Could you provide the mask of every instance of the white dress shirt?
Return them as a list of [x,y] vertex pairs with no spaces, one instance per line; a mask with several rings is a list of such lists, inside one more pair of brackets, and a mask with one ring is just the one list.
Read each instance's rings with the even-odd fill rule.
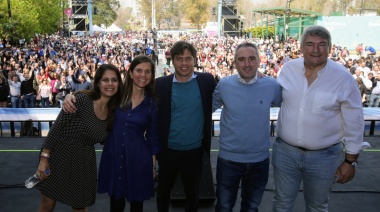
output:
[[8,80],[8,82],[10,90],[10,95],[13,96],[18,96],[20,95],[21,83],[22,82],[16,82],[16,83],[12,80]]
[[291,145],[305,148],[311,150],[321,150],[343,141],[347,154],[358,154],[363,148],[371,146],[363,140],[364,124],[363,111],[360,93],[356,82],[350,74],[346,71],[342,65],[329,60],[323,69],[319,71],[317,79],[309,86],[305,75],[304,58],[299,58],[286,63],[278,77],[278,81],[282,88],[282,92],[283,100],[279,114],[277,130],[278,135],[287,143]]

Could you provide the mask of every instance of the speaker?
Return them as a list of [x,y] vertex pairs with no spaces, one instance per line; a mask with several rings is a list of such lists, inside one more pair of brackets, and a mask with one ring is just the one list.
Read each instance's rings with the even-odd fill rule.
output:
[[76,25],[75,31],[86,31],[86,28],[85,19],[79,18],[81,19],[77,18],[76,19],[72,19],[74,20],[74,24]]
[[238,10],[233,7],[235,6],[222,6],[222,12],[221,14],[222,16],[227,15],[236,15],[237,11]]
[[87,5],[82,5],[84,6],[72,6],[72,8],[73,14],[78,15],[86,15],[87,13]]
[[[206,153],[203,154],[202,163],[202,174],[200,183],[199,194],[199,200],[215,201],[216,197],[215,196],[215,191],[211,166],[210,159],[209,155]],[[171,200],[175,201],[176,200],[185,200],[186,198],[183,186],[180,177],[180,173],[177,177],[171,192]]]
[[237,19],[224,19],[224,22],[223,27],[224,27],[223,31],[236,31],[240,28],[238,28],[239,20]]

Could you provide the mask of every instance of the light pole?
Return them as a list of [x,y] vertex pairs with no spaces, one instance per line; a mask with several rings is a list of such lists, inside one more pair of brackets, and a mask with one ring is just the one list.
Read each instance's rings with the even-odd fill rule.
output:
[[291,11],[290,6],[290,2],[293,0],[287,0],[286,8],[285,13],[285,18],[284,35],[284,39],[285,41],[290,33],[290,26],[289,28],[290,19]]
[[218,31],[218,37],[222,36],[221,35],[222,26],[221,24],[222,8],[222,0],[219,0],[218,3],[218,15],[217,17],[218,23],[217,27],[218,27],[217,33]]
[[151,27],[152,29],[155,28],[156,23],[155,16],[155,0],[151,0],[152,8],[151,7],[152,12],[151,10],[152,14],[152,26]]
[[92,35],[93,33],[93,27],[92,12],[92,5],[93,1],[92,0],[88,0],[87,3],[87,8],[89,23],[89,34]]

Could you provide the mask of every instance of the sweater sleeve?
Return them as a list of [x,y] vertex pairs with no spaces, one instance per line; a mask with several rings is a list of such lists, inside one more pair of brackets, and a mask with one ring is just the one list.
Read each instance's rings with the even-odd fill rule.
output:
[[222,84],[221,80],[217,85],[215,89],[214,90],[212,100],[212,111],[214,112],[218,109],[222,107],[224,103],[223,102],[221,95],[220,88],[221,90],[221,82]]

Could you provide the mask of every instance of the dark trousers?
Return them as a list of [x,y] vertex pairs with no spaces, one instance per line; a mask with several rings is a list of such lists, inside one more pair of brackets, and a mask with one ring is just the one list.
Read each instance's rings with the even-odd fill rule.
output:
[[166,65],[168,65],[170,67],[171,58],[166,58]]
[[33,94],[27,94],[23,96],[24,108],[34,108],[35,106],[35,95]]
[[185,212],[195,212],[198,210],[199,194],[199,188],[202,166],[203,149],[201,147],[191,150],[181,151],[168,149],[162,150],[157,156],[159,167],[159,177],[156,202],[157,200],[157,206],[158,212],[169,212],[170,197],[171,191],[174,183],[179,172],[181,177],[182,183],[184,187],[186,198]]
[[57,102],[56,97],[58,93],[56,93],[52,92],[52,105],[55,107],[57,107]]
[[154,58],[154,62],[158,65],[157,66],[159,65],[159,60],[158,56],[155,56]]
[[[117,199],[113,197],[110,197],[110,212],[123,212],[125,208],[125,204],[126,200],[124,199]],[[139,202],[135,201],[136,202],[130,202],[130,212],[143,212],[143,202]]]

